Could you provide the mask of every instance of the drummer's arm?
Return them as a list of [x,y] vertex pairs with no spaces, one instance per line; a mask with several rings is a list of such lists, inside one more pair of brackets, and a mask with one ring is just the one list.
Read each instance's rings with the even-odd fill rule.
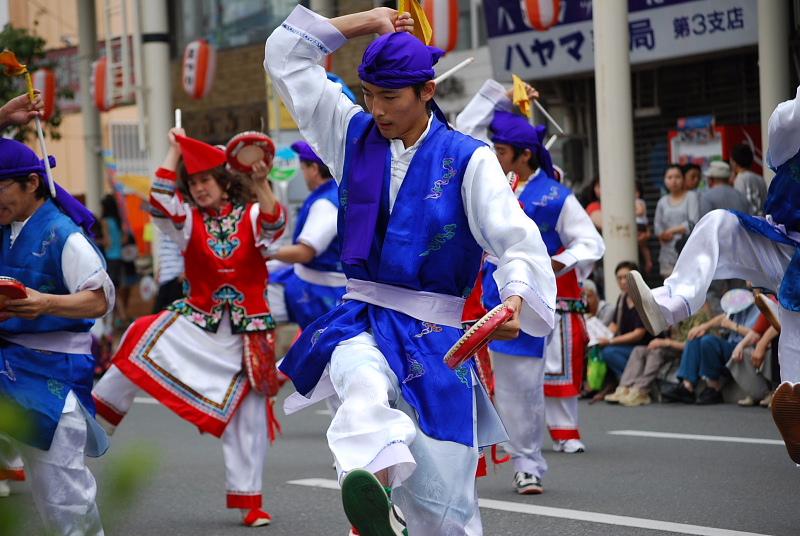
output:
[[171,129],[169,135],[169,148],[161,166],[156,170],[154,179],[151,187],[149,199],[153,224],[177,244],[181,251],[185,251],[191,231],[191,213],[186,208],[180,196],[176,194],[177,186],[177,176],[176,171],[181,154],[179,146],[173,134],[184,134],[183,129]]

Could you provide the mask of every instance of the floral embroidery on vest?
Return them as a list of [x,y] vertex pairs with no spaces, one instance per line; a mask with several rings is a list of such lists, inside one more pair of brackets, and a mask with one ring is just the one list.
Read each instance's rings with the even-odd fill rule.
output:
[[469,368],[467,364],[464,364],[454,370],[454,371],[460,382],[469,387],[471,383],[468,381],[469,375]]
[[402,383],[407,383],[412,380],[420,377],[424,375],[425,371],[423,365],[418,361],[412,358],[410,354],[406,354],[406,358],[408,362],[409,366],[409,373],[403,381]]
[[6,370],[0,370],[0,375],[3,375],[9,378],[10,381],[15,382],[16,382],[16,377],[12,368],[11,367],[10,363],[8,361],[4,361],[4,369]]
[[430,193],[423,199],[439,199],[443,193],[443,189],[457,173],[457,170],[452,167],[454,160],[455,159],[450,157],[443,159],[442,166],[445,172],[441,179],[435,181]]
[[436,234],[428,245],[428,249],[418,256],[426,256],[435,251],[439,251],[445,243],[454,237],[457,226],[456,224],[448,224],[443,227],[443,232]]
[[47,379],[47,387],[49,392],[55,396],[60,399],[65,399],[67,393],[64,392],[66,386],[61,382],[55,379]]
[[223,259],[229,258],[240,245],[240,239],[234,236],[238,231],[238,227],[239,223],[242,218],[242,214],[246,207],[242,205],[234,206],[228,215],[217,217],[210,214],[206,211],[203,211],[203,220],[207,231],[210,236],[207,241],[209,247],[218,258]]
[[209,313],[194,307],[187,299],[182,299],[172,303],[167,309],[188,318],[194,325],[216,333],[226,308],[230,311],[232,328],[233,333],[243,333],[264,331],[274,329],[276,325],[270,313],[258,315],[247,316],[245,308],[240,305],[244,300],[243,293],[231,285],[225,285],[217,290],[212,297],[215,304]]
[[431,333],[438,333],[442,332],[442,327],[436,324],[428,322],[422,322],[422,330],[420,333],[413,335],[417,338],[420,338]]
[[311,347],[313,348],[319,340],[319,339],[324,332],[327,328],[326,326],[315,331],[311,339]]
[[56,241],[56,236],[55,229],[51,229],[48,238],[42,241],[41,248],[39,252],[32,252],[32,255],[36,257],[43,257],[46,253],[48,248],[52,243]]

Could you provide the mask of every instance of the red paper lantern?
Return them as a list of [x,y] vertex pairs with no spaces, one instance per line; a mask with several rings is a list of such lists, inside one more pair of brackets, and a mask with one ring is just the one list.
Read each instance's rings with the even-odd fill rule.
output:
[[557,24],[561,8],[561,0],[521,0],[522,9],[531,27],[538,31],[546,31]]
[[189,96],[194,99],[202,99],[211,91],[216,65],[216,53],[214,47],[204,39],[199,39],[188,44],[184,52],[183,59],[182,81],[184,89]]
[[97,108],[102,112],[107,111],[112,107],[109,97],[111,92],[107,86],[106,79],[107,61],[105,56],[93,61],[91,71],[91,90],[94,103]]
[[432,45],[445,51],[449,52],[455,49],[458,41],[458,31],[459,11],[458,0],[425,0],[424,5],[424,11],[433,31]]
[[56,107],[56,76],[53,70],[46,68],[40,68],[32,74],[32,79],[34,88],[40,91],[44,107],[43,107],[41,119],[47,122],[54,115]]

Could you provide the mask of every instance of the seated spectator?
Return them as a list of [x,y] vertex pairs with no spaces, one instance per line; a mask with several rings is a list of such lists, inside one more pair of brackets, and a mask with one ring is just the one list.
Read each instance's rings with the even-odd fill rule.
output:
[[587,306],[587,311],[586,316],[587,320],[595,317],[607,327],[613,322],[614,317],[615,307],[600,298],[597,287],[594,281],[587,279],[582,283],[583,289],[584,300]]
[[745,213],[749,213],[750,207],[746,197],[730,185],[731,170],[728,163],[721,161],[712,161],[709,166],[706,172],[706,176],[709,182],[709,188],[701,193],[700,200],[700,217],[715,209],[728,209],[737,210]]
[[633,301],[627,296],[627,275],[630,271],[639,269],[635,263],[628,261],[623,261],[616,266],[615,274],[621,293],[615,309],[615,319],[609,327],[614,335],[611,339],[599,339],[598,344],[601,348],[601,357],[607,364],[609,369],[616,378],[620,378],[628,361],[629,357],[635,346],[649,343],[650,338],[634,306]]
[[606,402],[619,404],[628,407],[634,407],[651,403],[650,388],[664,363],[680,358],[682,352],[690,330],[708,320],[709,316],[705,307],[696,314],[677,325],[672,327],[669,338],[654,338],[648,345],[635,347],[631,354],[623,373],[617,390],[604,398]]
[[734,184],[735,189],[743,194],[747,200],[750,206],[750,214],[763,215],[763,209],[767,194],[767,186],[763,177],[753,172],[752,168],[754,161],[753,153],[749,145],[745,144],[738,144],[732,150],[731,165],[735,179]]
[[[723,313],[702,324],[691,329],[688,333],[677,376],[681,383],[662,393],[668,401],[705,405],[722,403],[721,378],[727,371],[725,366],[737,345],[751,330],[759,315],[758,309],[752,304],[733,314]],[[705,379],[706,387],[698,398],[695,391],[700,378]],[[726,330],[726,335],[717,335],[709,332],[715,329]],[[738,289],[730,292],[742,292]]]
[[762,406],[767,406],[772,390],[772,383],[775,378],[770,355],[771,346],[779,334],[762,313],[753,328],[738,344],[734,350],[730,359],[726,365],[733,379],[746,393],[745,397],[736,402],[741,406],[753,406],[758,401],[768,401]]

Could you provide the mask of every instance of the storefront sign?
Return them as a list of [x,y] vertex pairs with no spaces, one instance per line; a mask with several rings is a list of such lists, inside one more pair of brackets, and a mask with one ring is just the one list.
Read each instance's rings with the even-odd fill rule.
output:
[[[684,57],[757,44],[757,11],[756,0],[629,0],[630,59],[632,64],[642,64],[661,60]],[[592,11],[592,0],[575,0],[560,2],[559,23],[545,32],[534,31],[524,14],[519,0],[484,0],[485,12],[494,75],[498,80],[510,81],[512,72],[529,81],[591,72],[594,68]]]

